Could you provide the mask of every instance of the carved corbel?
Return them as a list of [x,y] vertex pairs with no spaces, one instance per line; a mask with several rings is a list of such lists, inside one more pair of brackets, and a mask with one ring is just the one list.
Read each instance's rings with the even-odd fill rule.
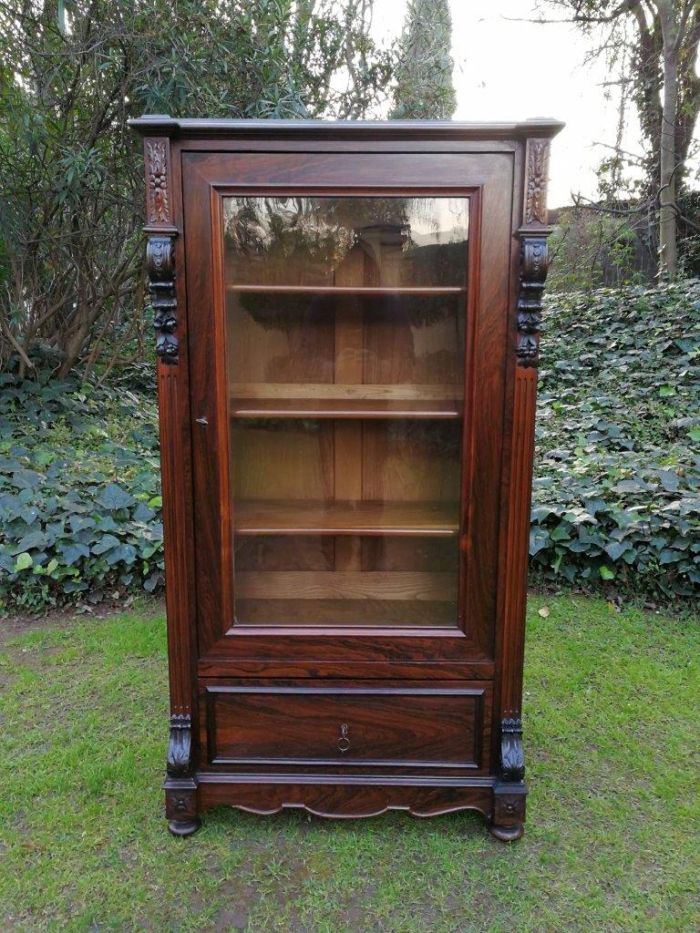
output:
[[493,807],[490,830],[493,836],[504,842],[513,841],[521,837],[523,833],[527,789],[524,780],[525,767],[522,734],[522,723],[520,717],[511,717],[501,720],[500,775],[500,781],[494,786]]
[[150,295],[154,314],[154,327],[156,334],[156,354],[164,363],[171,364],[178,362],[179,346],[176,334],[177,320],[177,303],[175,287],[175,260],[174,235],[155,233],[148,236],[146,253]]
[[531,232],[523,229],[520,233],[521,239],[521,269],[520,286],[517,309],[517,347],[516,351],[518,364],[525,367],[536,366],[538,361],[543,292],[547,275],[548,255],[546,235],[539,231]]
[[190,714],[172,714],[170,718],[170,731],[167,758],[167,773],[169,778],[176,779],[190,777],[192,772],[192,720]]
[[539,338],[541,327],[542,301],[548,267],[547,238],[552,230],[547,224],[546,194],[549,159],[549,139],[529,139],[527,143],[526,162],[526,177],[522,225],[518,232],[521,243],[521,259],[520,282],[517,307],[517,342],[516,353],[518,366],[527,368],[537,366],[539,353]]
[[501,738],[500,767],[502,780],[508,782],[515,782],[524,780],[525,767],[523,744],[523,735],[522,722],[520,718],[506,718],[501,721]]

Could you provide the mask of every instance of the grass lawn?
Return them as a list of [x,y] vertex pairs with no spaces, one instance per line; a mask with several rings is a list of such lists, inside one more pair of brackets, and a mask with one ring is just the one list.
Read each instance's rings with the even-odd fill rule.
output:
[[[158,607],[116,616],[6,627],[0,643],[3,791],[0,800],[0,929],[68,929],[390,931],[696,930],[700,925],[698,716],[700,632],[697,619],[674,620],[628,608],[620,613],[599,599],[538,597],[530,599],[526,672],[525,735],[530,792],[526,836],[509,847],[491,839],[478,815],[458,814],[420,822],[398,813],[365,821],[322,821],[294,812],[263,818],[225,810],[210,811],[199,834],[183,841],[167,834],[160,787],[165,757],[167,690],[164,620]],[[547,619],[537,613],[544,604],[551,610]]]

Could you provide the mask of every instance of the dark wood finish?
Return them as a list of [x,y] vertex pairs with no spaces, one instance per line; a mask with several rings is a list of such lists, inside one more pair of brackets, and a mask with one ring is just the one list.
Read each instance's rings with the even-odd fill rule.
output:
[[[175,120],[157,115],[131,122],[145,138],[148,278],[155,312],[161,430],[171,710],[165,808],[171,833],[187,836],[199,827],[199,812],[222,803],[261,814],[291,807],[333,817],[369,816],[395,808],[423,817],[470,808],[483,812],[495,837],[508,842],[522,835],[526,798],[521,703],[528,532],[541,300],[547,269],[546,181],[550,138],[562,127],[553,120],[487,124]],[[244,211],[261,200],[293,234],[270,276],[265,215]],[[289,212],[290,199],[308,219],[299,226]],[[313,241],[313,260],[304,265],[304,236]],[[347,212],[364,218],[342,232]]]
[[203,139],[208,147],[218,138],[229,141],[272,141],[280,145],[288,145],[293,141],[326,143],[335,150],[339,142],[362,143],[396,141],[403,150],[418,144],[427,144],[421,147],[431,152],[439,141],[444,141],[452,152],[462,142],[485,141],[491,148],[498,140],[512,145],[513,141],[541,137],[549,139],[556,135],[565,126],[562,122],[547,118],[535,118],[519,122],[492,122],[488,123],[439,121],[365,121],[223,120],[194,118],[180,119],[165,115],[149,115],[128,121],[130,125],[143,135],[174,136],[191,140]]
[[208,765],[242,768],[273,768],[280,770],[287,766],[362,769],[368,772],[420,769],[485,772],[489,761],[483,761],[484,747],[487,754],[490,729],[490,684],[485,682],[460,685],[402,686],[382,686],[311,685],[307,683],[291,686],[206,683],[203,700],[202,747],[206,748]]
[[160,425],[161,472],[164,495],[163,509],[168,637],[170,682],[170,734],[167,757],[166,812],[171,832],[176,835],[189,835],[198,828],[192,722],[196,712],[195,662],[196,656],[196,615],[194,592],[193,528],[186,316],[178,315],[176,273],[181,292],[184,279],[184,254],[176,220],[182,209],[179,192],[179,163],[171,158],[170,140],[165,136],[145,136],[144,143],[146,182],[146,251],[149,285],[154,309]]
[[355,776],[318,774],[310,775],[229,774],[221,775],[202,772],[198,787],[198,806],[202,810],[222,805],[233,806],[245,811],[268,816],[286,809],[300,809],[319,817],[338,818],[362,818],[380,815],[390,810],[403,811],[417,817],[437,816],[470,809],[477,810],[489,820],[493,811],[493,784],[488,778],[436,777],[390,777],[369,775]]

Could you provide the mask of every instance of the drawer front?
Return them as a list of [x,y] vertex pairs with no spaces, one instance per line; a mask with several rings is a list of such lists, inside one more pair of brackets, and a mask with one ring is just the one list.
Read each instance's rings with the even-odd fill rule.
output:
[[203,741],[209,764],[258,766],[285,765],[397,768],[483,769],[490,744],[491,684],[483,682],[457,686],[405,687],[382,687],[206,685],[203,700]]

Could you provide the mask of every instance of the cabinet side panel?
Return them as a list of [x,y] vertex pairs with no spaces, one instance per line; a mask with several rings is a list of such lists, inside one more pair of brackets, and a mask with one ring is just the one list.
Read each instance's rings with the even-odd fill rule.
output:
[[509,510],[506,537],[507,562],[503,638],[503,652],[501,669],[502,687],[502,718],[519,717],[521,705],[524,629],[527,585],[529,524],[534,443],[534,425],[536,398],[537,370],[517,367],[514,392],[511,472],[509,488]]
[[144,145],[146,171],[147,263],[156,337],[163,513],[164,554],[170,686],[171,735],[168,756],[168,772],[171,777],[182,777],[191,771],[191,719],[193,710],[194,614],[194,575],[190,544],[193,538],[190,447],[188,366],[184,306],[184,254],[176,219],[180,212],[178,159],[173,157],[168,138],[145,138]]
[[499,670],[501,731],[500,748],[500,773],[505,782],[520,782],[524,775],[521,711],[530,511],[533,468],[538,353],[542,299],[547,271],[547,238],[551,230],[546,225],[546,193],[549,141],[545,139],[528,139],[525,147],[522,201],[522,224],[517,231],[520,244],[520,273],[514,331],[511,337],[510,367],[514,375],[510,422],[509,453],[505,472],[506,506],[502,540],[503,605],[499,644]]

